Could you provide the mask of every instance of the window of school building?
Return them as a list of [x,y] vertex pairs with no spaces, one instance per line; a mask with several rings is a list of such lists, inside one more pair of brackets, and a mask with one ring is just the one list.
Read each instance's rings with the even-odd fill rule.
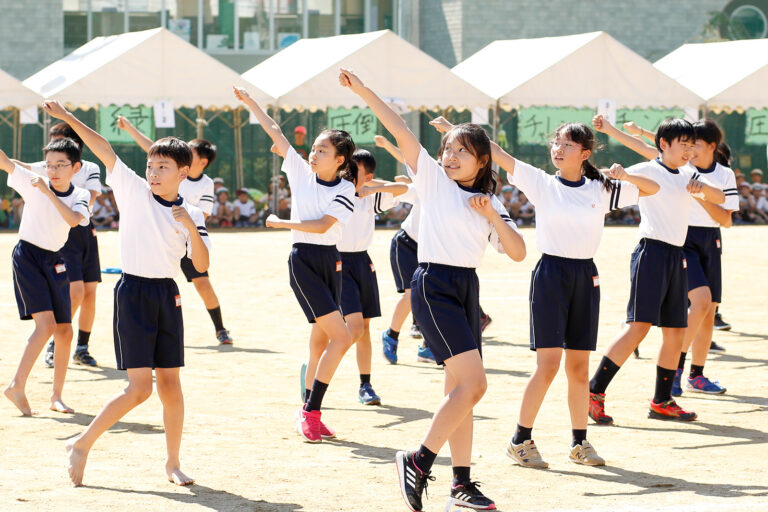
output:
[[394,28],[396,0],[64,0],[64,40],[65,52],[70,52],[95,37],[112,35],[164,26],[192,44],[214,55],[262,55],[266,57],[302,38],[313,38]]

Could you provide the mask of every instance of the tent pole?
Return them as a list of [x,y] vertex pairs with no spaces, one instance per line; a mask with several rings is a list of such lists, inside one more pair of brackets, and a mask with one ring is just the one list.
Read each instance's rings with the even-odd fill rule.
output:
[[237,187],[241,189],[244,185],[243,167],[242,144],[242,124],[240,120],[240,113],[243,107],[239,107],[233,111],[233,124],[235,132],[235,166]]
[[[276,215],[278,214],[278,208],[279,204],[278,199],[278,186],[279,164],[279,157],[277,154],[273,154],[272,161],[272,182],[271,180],[272,188],[272,213]],[[273,118],[277,126],[279,127],[281,123],[281,110],[278,104],[274,109],[274,113]],[[269,194],[269,187],[268,192]]]
[[492,128],[493,141],[498,143],[499,118],[500,108],[500,100],[497,100],[494,106],[493,115],[493,130]]
[[49,141],[49,132],[51,124],[51,119],[49,114],[44,110],[43,113],[43,126],[44,134],[43,132],[44,141],[44,145],[47,145]]
[[20,109],[15,108],[13,112],[12,130],[13,136],[13,154],[15,159],[19,160],[21,159],[20,152],[20,113]]
[[200,139],[204,138],[204,130],[205,120],[204,118],[205,112],[202,106],[198,105],[196,108],[196,118],[195,122],[196,126],[196,138]]

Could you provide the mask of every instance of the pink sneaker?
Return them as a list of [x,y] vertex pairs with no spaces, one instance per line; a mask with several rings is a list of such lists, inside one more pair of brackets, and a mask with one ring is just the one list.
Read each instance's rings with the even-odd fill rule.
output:
[[320,421],[321,413],[320,411],[306,411],[303,406],[298,412],[297,416],[298,416],[296,427],[297,432],[301,434],[307,442],[318,443],[322,441],[322,422]]
[[335,438],[336,436],[336,432],[331,428],[325,425],[323,422],[318,420],[320,425],[320,429],[321,437],[324,438]]

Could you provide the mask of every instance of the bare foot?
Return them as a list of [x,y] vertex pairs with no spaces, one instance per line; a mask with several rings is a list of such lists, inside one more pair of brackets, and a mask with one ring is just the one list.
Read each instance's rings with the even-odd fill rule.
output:
[[71,407],[66,406],[60,398],[56,398],[51,400],[50,410],[62,413],[69,413],[71,414],[75,412]]
[[19,409],[24,416],[32,416],[37,414],[37,411],[32,411],[25,394],[23,390],[18,389],[9,385],[4,391],[5,396]]
[[188,486],[194,484],[195,480],[192,478],[185,475],[178,467],[174,467],[166,466],[167,475],[168,475],[169,482],[173,483],[179,486]]
[[82,486],[84,471],[87,460],[88,452],[76,447],[76,443],[79,439],[80,435],[71,439],[65,445],[69,461],[68,470],[70,478],[75,486]]

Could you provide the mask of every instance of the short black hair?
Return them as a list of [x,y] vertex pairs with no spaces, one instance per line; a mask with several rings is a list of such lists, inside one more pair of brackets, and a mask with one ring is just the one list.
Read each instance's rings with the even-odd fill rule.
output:
[[671,144],[673,141],[678,140],[694,142],[696,138],[694,127],[689,121],[681,118],[668,118],[661,123],[657,130],[655,140],[655,145],[660,152],[661,150],[660,142],[662,138]]
[[51,152],[58,152],[65,153],[72,164],[81,162],[81,148],[72,138],[58,138],[50,141],[43,149],[44,156]]
[[718,147],[722,140],[722,132],[717,123],[710,119],[705,118],[693,123],[695,134],[697,140],[701,139],[708,144],[714,143]]
[[73,139],[72,140],[80,147],[81,151],[85,143],[83,141],[70,125],[62,122],[52,125],[49,131],[49,138],[60,138],[60,137]]
[[194,139],[188,143],[188,144],[191,149],[197,153],[199,157],[207,159],[206,169],[216,159],[217,153],[217,147],[209,141],[204,139]]
[[187,143],[175,137],[166,137],[155,141],[148,151],[148,158],[155,156],[163,156],[168,157],[175,161],[179,167],[189,167],[192,162],[192,151]]
[[367,150],[363,149],[357,149],[352,156],[352,160],[359,164],[363,165],[365,169],[367,174],[373,174],[376,168],[376,160],[372,153]]

